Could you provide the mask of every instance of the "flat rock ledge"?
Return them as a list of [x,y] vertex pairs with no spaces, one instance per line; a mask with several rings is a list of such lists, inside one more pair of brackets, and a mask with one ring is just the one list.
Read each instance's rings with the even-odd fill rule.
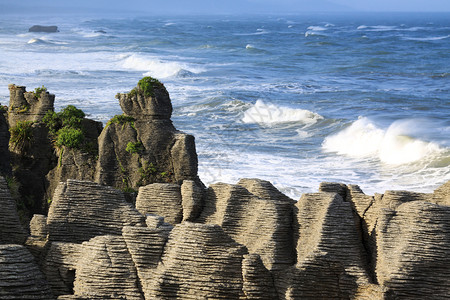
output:
[[69,180],[58,184],[48,216],[36,215],[31,223],[30,234],[24,247],[24,233],[14,215],[15,207],[4,180],[0,178],[0,199],[13,218],[0,218],[0,299],[288,299],[448,299],[450,289],[450,182],[430,194],[401,191],[390,191],[372,196],[365,195],[358,186],[335,183],[321,183],[318,193],[304,194],[297,202],[282,194],[269,182],[257,179],[243,179],[236,184],[215,183],[206,189],[190,179],[181,184],[167,183],[150,184],[141,188],[137,197],[136,207],[126,201],[123,193],[110,187],[87,181]]

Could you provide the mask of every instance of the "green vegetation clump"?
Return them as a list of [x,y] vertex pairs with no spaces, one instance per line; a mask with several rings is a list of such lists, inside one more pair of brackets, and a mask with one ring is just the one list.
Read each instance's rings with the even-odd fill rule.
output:
[[33,95],[37,98],[40,98],[41,94],[47,92],[47,88],[42,85],[42,87],[39,87],[35,89],[33,93],[35,94]]
[[142,152],[144,149],[144,148],[141,142],[137,142],[133,143],[134,142],[129,142],[126,147],[126,151],[130,153],[131,154]]
[[53,111],[48,111],[43,120],[49,130],[50,135],[52,136],[55,141],[55,146],[60,147],[65,146],[71,148],[80,148],[84,141],[85,137],[84,133],[82,129],[82,121],[86,114],[81,110],[72,105],[68,105],[68,106],[62,109],[58,114]]
[[85,113],[81,110],[72,105],[69,105],[63,109],[57,114],[61,121],[63,127],[81,128],[81,123],[84,117],[85,117]]
[[152,163],[153,162],[143,161],[143,164],[138,170],[140,177],[138,184],[140,186],[148,184],[155,182],[169,182],[171,181],[168,172],[159,172],[157,166]]
[[84,134],[82,130],[78,128],[64,127],[58,131],[57,134],[56,145],[59,147],[65,146],[69,148],[80,148],[81,145],[84,140]]
[[107,127],[112,124],[120,124],[124,125],[128,123],[135,129],[134,124],[135,118],[123,114],[121,115],[115,115],[112,119],[107,122],[106,127]]
[[0,114],[6,113],[8,110],[8,106],[4,105],[0,105]]
[[62,127],[61,122],[61,121],[58,116],[58,114],[53,111],[51,111],[49,110],[46,114],[43,119],[43,121],[48,129],[49,129],[49,133],[53,136],[55,136],[56,135],[58,130]]
[[[148,97],[153,97],[155,96],[154,91],[156,88],[164,87],[164,85],[158,80],[152,77],[145,77],[140,80],[139,79],[138,85],[139,89],[143,91],[144,95]],[[133,91],[129,92],[132,93]]]
[[29,105],[23,105],[15,109],[16,113],[25,113],[29,111],[30,107]]
[[18,121],[17,124],[9,129],[10,133],[10,144],[14,149],[18,149],[22,152],[27,151],[31,146],[33,135],[32,127],[33,123],[32,121]]

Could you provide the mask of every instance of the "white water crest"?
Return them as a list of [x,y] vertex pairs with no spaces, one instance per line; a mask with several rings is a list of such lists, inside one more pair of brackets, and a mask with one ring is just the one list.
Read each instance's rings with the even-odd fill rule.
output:
[[197,74],[205,70],[200,68],[196,68],[183,63],[172,61],[167,61],[161,60],[157,58],[151,57],[146,57],[136,54],[131,55],[126,55],[122,63],[122,68],[129,69],[139,71],[145,71],[144,76],[152,76],[158,78],[165,78],[178,75],[185,72],[189,72]]
[[312,112],[308,110],[279,106],[270,103],[266,103],[261,100],[257,100],[255,104],[250,108],[244,112],[244,115],[241,121],[248,124],[252,123],[265,124],[272,124],[293,122],[307,125],[311,125],[315,123],[319,120],[324,118],[322,116],[316,113]]
[[375,125],[370,119],[363,117],[355,121],[347,128],[337,133],[326,138],[321,147],[327,152],[335,152],[340,155],[344,155],[356,158],[377,158],[382,162],[389,165],[401,165],[416,162],[426,158],[437,158],[447,150],[435,143],[412,137],[413,130],[411,129],[421,125],[415,124],[419,120],[400,120],[391,124],[388,129],[384,130]]

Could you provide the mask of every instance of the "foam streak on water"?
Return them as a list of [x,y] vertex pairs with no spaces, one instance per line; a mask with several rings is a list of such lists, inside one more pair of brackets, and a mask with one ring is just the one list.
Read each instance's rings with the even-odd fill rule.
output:
[[4,15],[0,20],[0,104],[7,104],[9,95],[8,84],[26,85],[29,90],[45,85],[56,97],[56,109],[72,103],[81,108],[91,117],[104,122],[121,111],[114,94],[131,90],[140,78],[149,75],[160,79],[168,89],[174,106],[173,122],[177,128],[195,136],[199,160],[199,176],[207,184],[219,181],[234,183],[242,177],[259,177],[270,181],[294,198],[298,198],[301,193],[315,191],[321,181],[335,181],[360,185],[366,193],[381,192],[388,189],[405,189],[430,192],[450,178],[450,68],[450,14],[384,14],[323,15],[219,17],[108,17],[45,17],[46,23],[58,25],[60,32],[51,34],[26,32],[30,26],[42,22],[43,18],[20,18]]

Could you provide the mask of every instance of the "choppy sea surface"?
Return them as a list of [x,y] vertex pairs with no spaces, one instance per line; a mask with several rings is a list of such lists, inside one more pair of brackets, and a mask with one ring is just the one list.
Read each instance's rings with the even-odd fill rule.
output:
[[[153,76],[163,82],[169,91],[174,108],[172,120],[177,128],[196,137],[200,179],[207,185],[216,182],[236,183],[240,178],[249,177],[269,180],[283,192],[297,200],[302,193],[317,191],[320,182],[328,181],[358,184],[367,195],[397,188],[429,193],[450,178],[450,13],[437,14],[325,14],[289,16],[139,17],[14,17],[5,15],[0,18],[0,103],[7,105],[9,100],[8,84],[26,85],[28,90],[44,85],[55,95],[57,111],[70,103],[84,110],[90,118],[105,122],[121,111],[114,94],[131,90],[143,76]],[[35,24],[59,26],[59,33],[29,33],[28,28]]]

